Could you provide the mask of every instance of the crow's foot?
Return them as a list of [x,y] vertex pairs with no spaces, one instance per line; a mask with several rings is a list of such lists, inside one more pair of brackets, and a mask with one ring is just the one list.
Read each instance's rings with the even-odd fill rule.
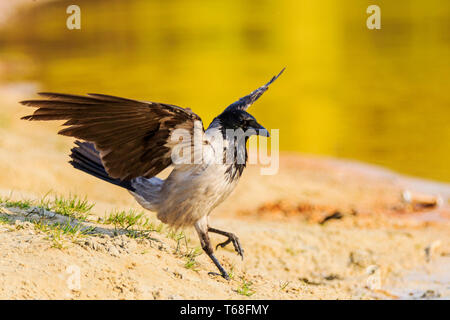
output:
[[219,246],[223,248],[231,242],[233,244],[234,248],[238,255],[240,255],[243,260],[243,251],[242,247],[238,238],[235,234],[212,228],[209,228],[208,231],[226,236],[228,238],[225,242],[219,243],[216,247],[216,251]]

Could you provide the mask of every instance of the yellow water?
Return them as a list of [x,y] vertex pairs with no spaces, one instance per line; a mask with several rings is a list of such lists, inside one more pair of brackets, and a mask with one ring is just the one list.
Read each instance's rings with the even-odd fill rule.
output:
[[[450,182],[450,2],[437,0],[373,1],[294,0],[276,1],[263,0],[149,1],[77,0],[81,9],[81,30],[67,30],[65,9],[73,1],[59,1],[42,5],[20,13],[0,32],[0,62],[7,66],[0,76],[0,82],[35,81],[41,84],[42,90],[75,93],[97,92],[170,103],[191,108],[202,117],[206,124],[227,105],[265,82],[286,65],[286,72],[250,110],[265,127],[280,129],[280,149],[356,159],[386,166],[403,173]],[[381,30],[369,30],[366,26],[366,9],[369,4],[378,4],[381,9]]]

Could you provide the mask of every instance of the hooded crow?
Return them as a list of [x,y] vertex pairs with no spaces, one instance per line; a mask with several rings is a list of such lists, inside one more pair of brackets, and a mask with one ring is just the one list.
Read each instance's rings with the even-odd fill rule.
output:
[[[27,120],[66,120],[59,134],[77,138],[75,146],[71,151],[71,165],[79,170],[128,190],[142,207],[157,212],[158,219],[174,227],[194,226],[199,236],[202,248],[211,259],[225,279],[230,278],[214,254],[208,233],[213,232],[227,237],[226,241],[217,245],[223,247],[232,242],[236,252],[243,258],[243,250],[236,234],[209,227],[209,215],[214,208],[226,199],[235,187],[246,165],[247,159],[246,143],[249,136],[256,134],[268,137],[269,133],[253,116],[246,112],[247,108],[256,101],[281,74],[283,70],[264,85],[230,105],[204,130],[200,117],[189,109],[162,103],[140,101],[100,94],[77,95],[53,93],[38,93],[46,99],[21,101],[23,105],[37,108],[33,114],[21,118]],[[161,179],[155,176],[170,165],[174,168],[166,180]]]

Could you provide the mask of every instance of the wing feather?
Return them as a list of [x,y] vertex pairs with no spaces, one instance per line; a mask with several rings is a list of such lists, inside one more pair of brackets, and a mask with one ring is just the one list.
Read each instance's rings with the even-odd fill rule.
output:
[[196,121],[201,121],[200,117],[190,110],[168,104],[152,102],[147,102],[100,94],[89,94],[85,96],[67,94],[51,93],[39,93],[46,100],[28,100],[20,102],[24,105],[37,108],[33,114],[21,118],[27,120],[67,120],[63,123],[64,128],[57,133],[63,135],[70,136],[93,143],[98,151],[103,165],[110,176],[122,180],[129,180],[141,176],[149,178],[154,176],[171,164],[171,150],[174,144],[169,140],[174,129],[187,129],[193,136]]
[[249,94],[241,98],[227,107],[224,111],[239,110],[244,110],[244,111],[258,99],[262,96],[262,95],[275,80],[282,74],[285,69],[284,67],[279,73],[279,74],[273,77],[272,78],[269,82],[255,90]]

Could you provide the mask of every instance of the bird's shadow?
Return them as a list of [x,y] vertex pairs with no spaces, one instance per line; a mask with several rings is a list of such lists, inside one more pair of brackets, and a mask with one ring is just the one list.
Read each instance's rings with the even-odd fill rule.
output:
[[108,236],[112,238],[133,233],[150,240],[161,242],[161,240],[150,236],[151,231],[147,230],[132,230],[125,228],[118,228],[111,225],[110,227],[102,226],[102,223],[98,221],[96,222],[64,215],[38,207],[32,207],[27,209],[23,209],[14,207],[8,207],[0,206],[0,222],[6,223],[10,225],[20,225],[26,222],[37,224],[43,224],[49,227],[60,228],[74,228],[84,235],[97,236]]

